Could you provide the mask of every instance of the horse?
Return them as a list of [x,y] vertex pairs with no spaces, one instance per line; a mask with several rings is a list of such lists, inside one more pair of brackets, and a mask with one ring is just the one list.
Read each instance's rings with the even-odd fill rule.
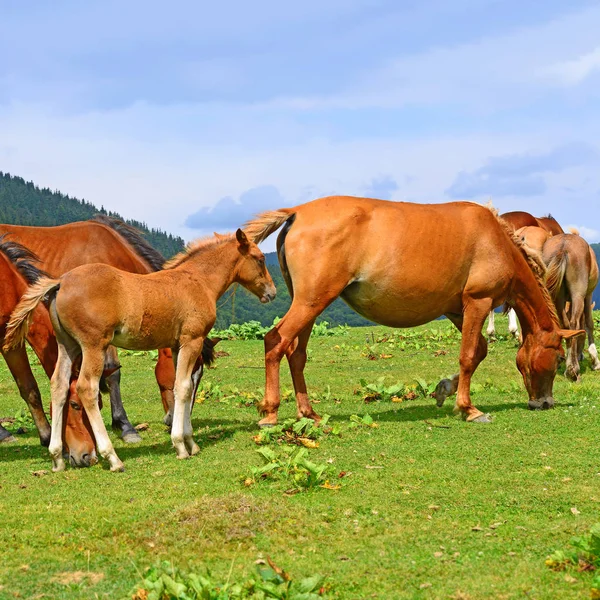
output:
[[[499,215],[514,231],[527,227],[535,227],[540,228],[547,232],[549,236],[560,234],[564,232],[561,226],[551,214],[537,218],[525,211],[513,211]],[[519,337],[517,317],[513,309],[507,310],[508,318],[508,329],[511,334],[517,338]],[[495,336],[495,312],[491,311],[488,318],[488,324],[486,332],[488,337]]]
[[472,375],[487,353],[487,343],[481,332],[486,315],[495,307],[507,302],[517,311],[523,327],[524,340],[517,354],[517,364],[528,392],[530,409],[549,408],[554,404],[552,389],[560,355],[564,355],[561,341],[584,333],[560,329],[553,303],[543,283],[543,265],[513,234],[509,227],[489,208],[470,202],[455,202],[444,204],[417,204],[344,196],[330,196],[294,207],[264,212],[244,225],[245,233],[258,244],[283,225],[277,240],[277,250],[282,273],[292,299],[289,311],[265,336],[266,389],[264,399],[259,405],[260,427],[276,425],[280,400],[279,373],[282,356],[287,355],[296,396],[297,416],[319,420],[309,401],[304,374],[307,346],[316,317],[338,297],[367,319],[390,327],[412,327],[426,323],[444,315],[462,332],[455,411],[460,412],[467,422],[488,422],[490,418],[470,403],[470,384]]
[[[7,240],[5,234],[0,237],[0,277],[3,292],[0,296],[0,346],[3,346],[6,327],[10,316],[27,288],[46,275],[38,266],[39,260],[30,250],[15,242]],[[17,385],[21,396],[27,404],[38,431],[41,445],[48,446],[50,442],[50,427],[44,411],[40,392],[29,363],[25,347],[22,346],[11,350],[2,349],[2,354]],[[75,391],[71,390],[69,397],[69,403],[73,409],[65,414],[63,429],[66,449],[72,466],[87,466],[95,460],[95,442],[90,427],[85,421],[84,413],[80,409],[81,403]],[[40,304],[33,313],[31,325],[27,333],[27,340],[34,351],[48,377],[52,377],[58,354],[58,348],[48,313],[44,306]],[[0,442],[10,442],[16,440],[7,430],[0,425]]]
[[80,266],[57,279],[46,278],[29,288],[16,308],[7,327],[5,346],[9,348],[22,344],[33,310],[48,295],[49,312],[58,340],[58,360],[51,382],[52,408],[57,419],[53,422],[49,449],[55,472],[64,469],[60,420],[65,402],[73,360],[81,353],[82,360],[77,389],[95,435],[98,451],[109,463],[111,471],[123,471],[123,464],[116,454],[108,436],[97,406],[98,385],[108,345],[137,350],[171,348],[176,368],[175,401],[171,438],[178,458],[186,458],[199,452],[199,446],[193,441],[190,415],[193,383],[204,342],[216,319],[216,303],[233,282],[239,283],[266,303],[275,298],[276,288],[266,267],[264,254],[239,228],[234,235],[216,236],[196,241],[166,263],[161,271],[142,275],[125,272],[110,266],[97,264]]
[[[577,233],[554,235],[543,245],[542,256],[547,266],[547,287],[554,302],[563,327],[573,329],[586,329],[589,343],[588,349],[592,362],[592,370],[600,370],[600,362],[594,340],[594,330],[592,300],[592,294],[599,281],[599,269],[593,248]],[[565,376],[574,381],[581,381],[579,359],[583,352],[584,339],[570,341],[568,345]]]
[[[145,240],[138,230],[113,217],[98,215],[91,220],[50,227],[35,227],[0,224],[0,233],[10,233],[11,239],[24,245],[41,258],[44,270],[52,277],[56,278],[78,266],[94,263],[104,263],[128,272],[143,274],[160,270],[165,262],[165,258]],[[113,427],[121,431],[121,437],[126,442],[138,442],[141,438],[129,421],[123,406],[120,394],[120,370],[116,369],[106,381],[110,394]],[[160,349],[155,372],[165,413],[164,424],[171,425],[175,372],[172,360],[168,351]],[[205,363],[212,361],[211,347],[208,343],[204,348],[203,359]],[[112,361],[115,366],[119,365],[117,353],[112,352]]]

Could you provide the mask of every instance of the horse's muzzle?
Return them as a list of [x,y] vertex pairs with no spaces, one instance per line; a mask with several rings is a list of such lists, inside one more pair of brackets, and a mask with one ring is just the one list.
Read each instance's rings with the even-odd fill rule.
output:
[[274,286],[271,291],[265,292],[262,297],[261,295],[260,302],[262,303],[266,303],[270,302],[275,299],[276,295],[276,289]]
[[90,454],[86,453],[79,456],[76,456],[72,454],[69,454],[69,461],[72,467],[90,467],[98,462],[97,456],[95,451]]
[[546,398],[534,399],[530,399],[528,403],[528,408],[531,410],[546,410],[554,407],[554,399],[551,397],[544,397]]

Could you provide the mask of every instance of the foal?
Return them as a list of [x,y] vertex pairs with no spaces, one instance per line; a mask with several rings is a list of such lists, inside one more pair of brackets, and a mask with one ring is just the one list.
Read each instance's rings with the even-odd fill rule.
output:
[[196,361],[202,352],[204,341],[216,319],[216,302],[233,282],[240,283],[266,303],[275,297],[276,291],[261,251],[239,228],[235,235],[219,236],[197,241],[165,264],[163,271],[142,275],[128,273],[106,265],[85,265],[72,270],[59,279],[45,279],[29,289],[16,309],[7,328],[6,343],[10,348],[23,341],[30,316],[45,296],[49,296],[49,310],[59,345],[59,356],[51,385],[52,405],[54,416],[49,450],[52,457],[54,472],[64,469],[60,423],[68,388],[72,362],[81,352],[82,362],[77,388],[96,438],[99,453],[109,461],[111,471],[123,471],[123,465],[113,448],[98,409],[98,385],[104,362],[104,356],[109,345],[136,350],[171,348],[176,366],[175,403],[171,438],[179,459],[198,453],[199,448],[193,439],[190,413]]

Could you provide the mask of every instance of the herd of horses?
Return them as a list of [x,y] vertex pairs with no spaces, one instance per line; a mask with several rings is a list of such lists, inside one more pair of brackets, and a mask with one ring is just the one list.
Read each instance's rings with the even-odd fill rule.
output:
[[[0,226],[0,277],[5,284],[0,299],[0,339],[3,356],[33,417],[42,445],[48,446],[55,472],[65,468],[65,455],[73,466],[91,466],[100,454],[115,472],[123,469],[100,414],[101,389],[110,393],[112,423],[127,444],[141,439],[127,418],[120,395],[120,368],[116,347],[138,350],[160,350],[155,373],[177,458],[186,458],[200,451],[192,436],[191,409],[204,366],[214,360],[214,342],[208,337],[216,319],[217,301],[233,283],[239,283],[265,303],[277,294],[258,244],[280,228],[277,251],[283,277],[292,299],[290,309],[265,337],[266,389],[259,407],[261,428],[276,425],[280,400],[279,369],[284,354],[288,361],[295,391],[298,417],[320,418],[309,401],[304,373],[311,330],[319,314],[339,296],[364,317],[390,327],[415,327],[445,315],[462,333],[458,376],[440,383],[436,392],[438,405],[456,392],[455,410],[469,422],[488,422],[491,418],[472,405],[469,388],[474,371],[487,354],[487,342],[482,333],[485,320],[500,305],[514,310],[522,329],[517,361],[533,410],[553,407],[552,387],[563,354],[562,341],[567,340],[566,376],[578,380],[586,332],[593,369],[600,370],[593,334],[591,294],[598,281],[598,267],[593,250],[576,232],[566,233],[552,217],[536,218],[525,212],[498,214],[491,208],[474,203],[417,204],[333,195],[290,208],[264,212],[232,234],[211,236],[189,244],[185,250],[167,262],[135,229],[114,218],[99,216],[89,221],[54,227]],[[52,427],[48,423],[23,344],[27,339],[51,380]],[[11,441],[12,435],[0,426],[0,441]]]

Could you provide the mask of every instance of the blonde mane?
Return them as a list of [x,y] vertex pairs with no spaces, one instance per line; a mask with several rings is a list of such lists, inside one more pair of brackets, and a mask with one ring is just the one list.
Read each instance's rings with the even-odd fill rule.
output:
[[207,236],[193,241],[187,244],[184,250],[165,262],[162,270],[169,270],[175,268],[203,251],[223,244],[234,239],[234,234],[225,234],[227,235],[211,236]]
[[558,327],[560,327],[559,318],[553,301],[546,285],[547,268],[540,254],[536,251],[528,247],[522,239],[516,235],[511,226],[499,216],[498,211],[489,204],[485,207],[490,210],[509,238],[512,242],[519,250],[526,261],[530,269],[533,274],[554,323]]

